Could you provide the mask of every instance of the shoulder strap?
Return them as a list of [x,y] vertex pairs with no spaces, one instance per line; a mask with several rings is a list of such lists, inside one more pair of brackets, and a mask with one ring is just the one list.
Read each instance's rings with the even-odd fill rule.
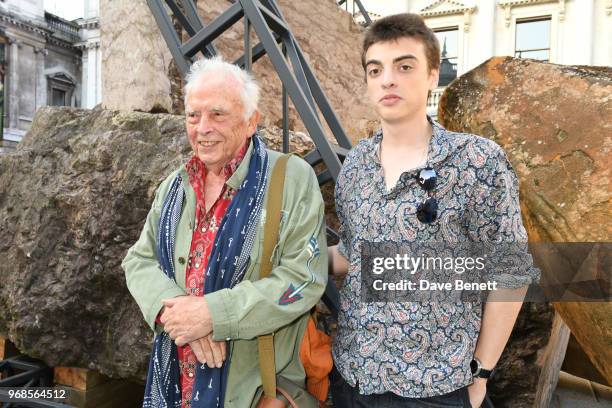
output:
[[[287,154],[280,157],[274,166],[269,184],[268,197],[266,205],[266,222],[264,228],[264,233],[263,250],[260,271],[260,279],[266,278],[271,273],[272,267],[272,256],[273,250],[279,238],[280,228],[281,212],[285,179],[286,166],[290,155]],[[264,393],[268,397],[276,398],[276,373],[273,334],[258,336],[260,373],[261,375]]]
[[269,185],[268,197],[266,205],[266,222],[264,228],[264,235],[262,259],[260,269],[260,279],[267,277],[270,273],[272,269],[272,256],[273,250],[279,240],[281,214],[286,168],[290,155],[287,154],[280,157],[273,168]]

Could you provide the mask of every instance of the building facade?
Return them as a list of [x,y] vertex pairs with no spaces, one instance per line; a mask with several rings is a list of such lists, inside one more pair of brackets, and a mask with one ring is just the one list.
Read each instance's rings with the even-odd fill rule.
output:
[[39,107],[48,105],[82,107],[92,107],[99,103],[101,86],[100,69],[99,12],[96,0],[87,0],[85,4],[84,17],[74,21],[68,21],[44,11],[43,0],[0,0],[0,81],[2,101],[1,107],[2,133],[0,138],[3,148],[19,142],[30,126],[36,111]]
[[373,17],[405,12],[417,13],[423,16],[428,26],[436,32],[443,51],[440,76],[440,85],[429,100],[428,112],[435,115],[439,99],[446,85],[459,76],[494,56],[512,56],[522,58],[531,58],[558,64],[612,66],[612,0],[467,0],[463,1],[447,0],[361,0],[366,9],[373,13]]

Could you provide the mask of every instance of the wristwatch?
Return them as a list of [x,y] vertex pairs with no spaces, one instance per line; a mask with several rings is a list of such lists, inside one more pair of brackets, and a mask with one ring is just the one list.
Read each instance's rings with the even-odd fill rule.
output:
[[492,377],[494,372],[494,369],[488,370],[483,368],[481,362],[478,358],[474,357],[472,361],[470,363],[471,372],[474,378],[481,378],[488,379]]

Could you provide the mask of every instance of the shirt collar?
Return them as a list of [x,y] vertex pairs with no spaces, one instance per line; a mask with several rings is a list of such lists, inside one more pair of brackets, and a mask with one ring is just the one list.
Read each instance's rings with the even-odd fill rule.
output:
[[[432,127],[432,135],[429,142],[427,161],[427,166],[433,167],[444,160],[448,155],[449,149],[447,137],[448,137],[446,129],[427,114],[427,119]],[[378,153],[383,136],[381,128],[374,135],[372,139],[371,149],[370,153],[376,163],[380,164],[380,159]]]

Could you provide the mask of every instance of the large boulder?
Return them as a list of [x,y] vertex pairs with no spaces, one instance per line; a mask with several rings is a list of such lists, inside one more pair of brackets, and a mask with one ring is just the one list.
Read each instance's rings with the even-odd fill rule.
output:
[[[38,111],[31,128],[16,150],[0,157],[0,307],[0,337],[7,337],[24,353],[41,359],[51,366],[70,366],[93,369],[112,377],[144,380],[152,336],[128,290],[120,264],[127,250],[138,237],[158,185],[172,170],[187,160],[190,155],[182,116],[101,110],[87,110],[45,107]],[[291,138],[291,150],[302,153],[312,148],[312,140],[298,133]],[[279,129],[270,128],[260,132],[268,144],[278,148],[281,142]]]
[[612,229],[609,221],[612,193],[608,159],[612,145],[612,68],[556,65],[530,60],[497,57],[489,60],[452,83],[442,96],[439,107],[439,118],[448,128],[469,131],[491,138],[504,148],[520,179],[522,199],[539,229],[540,240],[554,242],[603,242],[612,240]]
[[[523,217],[531,242],[608,242],[612,240],[612,227],[610,222],[612,190],[610,183],[609,157],[612,146],[612,67],[564,66],[508,57],[498,57],[491,59],[454,81],[445,91],[439,104],[439,119],[448,129],[479,134],[494,140],[504,148],[519,177]],[[555,302],[554,306],[594,364],[609,383],[612,379],[612,306],[609,302]],[[554,282],[555,278],[550,271],[544,270],[547,280]],[[609,270],[599,272],[609,284]]]
[[[175,112],[182,113],[182,81],[172,63],[170,54],[150,12],[144,0],[125,2],[102,0],[100,5],[101,13],[102,70],[104,79],[102,105],[110,109]],[[354,23],[349,13],[339,8],[334,0],[309,0],[301,1],[281,0],[277,3],[305,54],[332,106],[349,136],[355,141],[367,132],[368,122],[375,118],[365,99],[364,75],[361,66],[360,52],[362,28]],[[253,73],[262,86],[262,97],[260,105],[264,126],[281,126],[282,111],[281,100],[281,83],[267,55],[253,65]],[[244,24],[237,23],[214,42],[220,54],[228,61],[233,61],[243,53]],[[231,3],[226,0],[208,0],[197,2],[200,16],[206,24],[227,9]],[[292,104],[290,104],[290,129],[303,130],[303,126]],[[252,45],[257,44],[257,38],[252,34]],[[129,70],[121,69],[128,66]]]
[[102,105],[109,109],[172,112],[171,82],[168,72],[170,72],[172,57],[156,25],[155,21],[144,0],[122,1],[100,0],[101,75],[102,79]]

